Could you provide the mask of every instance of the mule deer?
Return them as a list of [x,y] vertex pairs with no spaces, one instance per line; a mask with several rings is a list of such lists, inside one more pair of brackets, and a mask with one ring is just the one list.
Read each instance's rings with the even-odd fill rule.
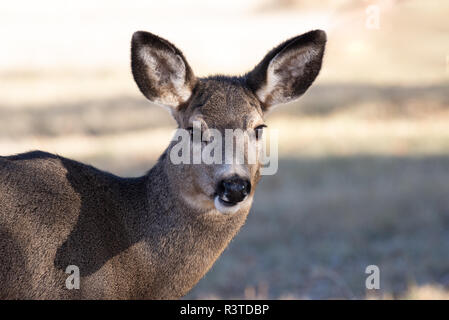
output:
[[[7,299],[133,299],[166,299],[182,297],[203,277],[244,223],[250,209],[256,185],[260,177],[260,163],[223,165],[189,164],[173,164],[168,155],[173,146],[172,142],[147,174],[139,178],[121,178],[87,165],[60,156],[38,151],[0,158],[0,298]],[[141,30],[133,35],[131,48],[132,72],[140,91],[152,102],[167,107],[181,128],[190,128],[193,120],[200,120],[203,126],[223,131],[227,128],[259,132],[264,125],[264,114],[276,105],[295,100],[305,92],[317,76],[321,67],[326,39],[324,31],[316,30],[287,40],[269,52],[255,68],[244,76],[235,77],[219,76],[196,78],[183,55],[171,42]],[[66,268],[70,265],[78,266],[80,273],[80,289],[66,289]]]

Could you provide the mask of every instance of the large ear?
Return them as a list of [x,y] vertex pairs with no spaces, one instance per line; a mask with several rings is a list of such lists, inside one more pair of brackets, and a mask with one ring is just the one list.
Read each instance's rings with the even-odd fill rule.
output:
[[168,41],[150,33],[142,31],[138,31],[133,34],[131,49],[131,64],[133,76],[141,92],[152,102],[169,107],[172,112],[179,106],[190,98],[193,89],[196,83],[196,79],[182,52]]
[[246,76],[248,85],[253,91],[261,102],[264,108],[267,109],[275,105],[292,101],[300,97],[314,81],[320,71],[326,42],[326,35],[324,31],[319,30],[315,30],[293,38],[284,42],[269,52],[259,64],[250,72]]

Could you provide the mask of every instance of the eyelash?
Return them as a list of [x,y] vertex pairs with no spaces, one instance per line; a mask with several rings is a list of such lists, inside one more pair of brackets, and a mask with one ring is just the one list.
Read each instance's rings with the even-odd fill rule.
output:
[[263,128],[265,128],[268,126],[264,125],[260,125],[255,128],[255,134],[257,141],[261,137],[263,132]]

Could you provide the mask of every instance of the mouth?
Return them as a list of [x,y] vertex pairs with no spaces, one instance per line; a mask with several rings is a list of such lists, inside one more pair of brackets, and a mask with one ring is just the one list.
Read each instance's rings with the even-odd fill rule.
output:
[[216,195],[214,199],[214,203],[215,207],[220,213],[225,214],[232,214],[236,212],[240,209],[240,206],[241,202],[237,203],[235,202],[231,202],[223,199],[218,195]]
[[238,202],[236,202],[228,201],[224,199],[219,196],[216,197],[218,197],[218,201],[225,206],[230,207],[234,206],[238,204]]

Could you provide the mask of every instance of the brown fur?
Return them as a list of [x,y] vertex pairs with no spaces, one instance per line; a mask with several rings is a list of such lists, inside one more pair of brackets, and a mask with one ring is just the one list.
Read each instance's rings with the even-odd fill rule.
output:
[[[248,203],[233,214],[221,214],[214,209],[213,198],[220,167],[215,165],[173,165],[169,158],[172,142],[154,167],[144,177],[125,179],[81,163],[55,155],[39,151],[0,158],[0,299],[165,299],[182,297],[202,278],[245,222],[260,174],[258,164],[244,166],[242,170],[253,185]],[[133,50],[133,73],[141,91],[148,97],[169,105],[181,129],[189,127],[192,116],[200,117],[208,127],[222,131],[226,128],[250,130],[263,123],[263,109],[267,107],[255,94],[258,85],[263,86],[265,79],[256,84],[256,76],[195,78],[180,51],[167,41],[148,33],[139,33],[133,37],[133,48],[140,49],[140,45],[155,46],[158,50],[154,57],[161,60],[163,72],[176,73],[180,62],[185,64],[183,84],[172,80],[181,78],[176,74],[162,75],[139,59],[138,52]],[[64,286],[68,276],[64,269],[69,265],[78,265],[81,275],[80,289],[69,290]],[[190,92],[190,97],[185,101],[179,92]],[[313,81],[309,75],[299,90]],[[259,78],[262,68],[259,64],[255,72]],[[179,55],[182,60],[176,60],[171,55]],[[288,90],[294,90],[290,80]],[[161,91],[174,90],[169,95]],[[292,99],[297,97],[298,93],[292,93]],[[285,43],[277,51],[285,49]],[[175,61],[175,66],[166,64]],[[187,198],[195,200],[191,204]]]

